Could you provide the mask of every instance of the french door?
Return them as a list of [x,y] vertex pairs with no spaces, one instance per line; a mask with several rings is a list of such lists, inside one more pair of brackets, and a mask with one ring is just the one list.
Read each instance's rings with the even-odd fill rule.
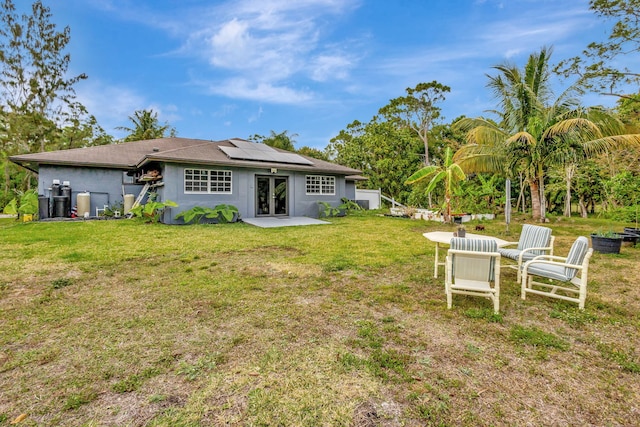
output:
[[289,214],[288,207],[288,177],[278,176],[256,176],[256,216],[286,216]]

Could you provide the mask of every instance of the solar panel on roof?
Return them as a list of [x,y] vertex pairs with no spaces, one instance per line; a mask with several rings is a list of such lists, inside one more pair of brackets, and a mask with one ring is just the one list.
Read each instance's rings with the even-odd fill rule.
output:
[[233,139],[228,141],[238,148],[243,149],[252,150],[265,151],[265,152],[272,151],[276,151],[271,147],[262,143],[255,143],[247,141]]
[[258,143],[252,143],[247,141],[233,140],[229,140],[235,147],[220,146],[219,148],[230,158],[240,160],[249,160],[269,162],[308,165],[313,165],[313,162],[297,154],[291,153],[283,153],[278,151],[267,145]]
[[278,162],[285,163],[301,164],[308,165],[313,165],[313,162],[297,154],[289,153],[281,153],[277,153]]

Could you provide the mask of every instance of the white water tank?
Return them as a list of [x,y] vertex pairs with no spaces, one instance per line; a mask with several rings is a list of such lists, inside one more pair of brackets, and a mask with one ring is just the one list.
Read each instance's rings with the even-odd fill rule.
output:
[[90,192],[84,192],[77,195],[77,213],[78,217],[83,218],[90,215]]
[[133,206],[135,200],[135,196],[132,194],[125,194],[124,197],[124,213],[125,215],[130,211]]

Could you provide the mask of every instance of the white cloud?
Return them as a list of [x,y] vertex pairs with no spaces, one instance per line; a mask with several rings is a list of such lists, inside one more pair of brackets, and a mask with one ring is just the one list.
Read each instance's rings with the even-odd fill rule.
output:
[[514,57],[518,55],[522,52],[522,49],[516,48],[518,49],[510,49],[505,52],[504,57],[508,59],[509,58]]
[[76,89],[77,100],[85,106],[88,112],[96,117],[107,133],[120,133],[114,128],[130,125],[129,117],[133,115],[135,111],[144,109],[156,111],[160,123],[168,123],[172,126],[182,119],[177,106],[173,104],[165,104],[151,103],[142,95],[130,88],[120,85],[113,85],[93,79],[80,83]]
[[341,55],[320,55],[312,61],[310,73],[311,72],[312,79],[318,81],[323,81],[340,79],[344,79],[348,77],[349,71],[353,66],[352,60],[349,57]]
[[251,123],[258,121],[261,117],[263,113],[263,109],[262,106],[260,106],[257,112],[249,117],[248,122]]
[[178,111],[178,107],[173,104],[161,105],[154,103],[149,105],[145,109],[152,110],[158,114],[158,121],[162,124],[167,123],[171,126],[174,126],[176,122],[180,121],[182,118]]
[[[165,54],[202,59],[210,68],[199,68],[199,77],[190,83],[200,86],[215,86],[228,85],[229,78],[237,82],[229,87],[212,91],[225,96],[238,96],[259,101],[292,103],[310,100],[312,93],[294,88],[291,82],[301,80],[325,83],[346,78],[350,69],[356,66],[359,58],[346,53],[348,48],[336,54],[334,45],[329,47],[328,41],[341,17],[360,7],[362,0],[229,0],[212,5],[202,2],[171,9],[172,15],[164,15],[148,5],[126,0],[120,0],[115,7],[115,0],[105,0],[105,4],[95,3],[94,6],[125,19],[162,30],[179,41],[181,47]],[[344,47],[354,42],[343,40],[337,42]],[[252,84],[237,85],[241,81],[251,81]]]
[[527,55],[539,49],[543,46],[551,46],[556,44],[558,40],[566,40],[574,34],[579,33],[595,23],[594,16],[582,5],[577,4],[572,8],[551,9],[542,7],[533,12],[520,16],[512,16],[508,19],[494,22],[477,33],[478,48],[485,54],[491,55],[499,53],[506,59],[523,53]]
[[233,104],[224,104],[216,111],[212,113],[212,116],[216,118],[220,118],[225,117],[230,115],[237,109],[237,105]]
[[331,52],[336,49],[325,42],[327,36],[332,30],[331,26],[335,16],[348,12],[358,6],[358,2],[347,0],[246,0],[225,3],[209,10],[193,20],[180,53],[184,55],[201,57],[213,67],[207,72],[200,72],[210,77],[201,77],[197,80],[209,80],[208,86],[225,86],[212,91],[217,94],[260,101],[286,103],[307,102],[313,94],[308,91],[301,91],[291,86],[291,81],[301,79],[319,82],[326,82],[345,78],[358,59],[343,52]]
[[312,99],[312,93],[304,91],[298,91],[285,86],[278,86],[265,82],[255,82],[241,78],[232,78],[216,84],[209,87],[209,93],[224,96],[231,98],[248,99],[280,104],[297,104],[306,102]]
[[89,113],[97,117],[99,121],[105,129],[105,131],[109,132],[116,127],[126,125],[127,119],[130,116],[137,110],[144,108],[148,103],[143,96],[131,89],[120,85],[110,85],[106,83],[94,80],[90,80],[78,85],[76,89],[77,98],[87,109]]

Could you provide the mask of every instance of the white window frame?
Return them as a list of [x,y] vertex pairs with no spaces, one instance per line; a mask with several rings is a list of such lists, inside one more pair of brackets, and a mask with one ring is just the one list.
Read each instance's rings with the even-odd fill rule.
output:
[[[183,189],[185,194],[233,194],[233,179],[232,171],[228,170],[213,170],[207,169],[185,168],[183,172],[184,182],[184,187]],[[193,183],[197,183],[200,188],[205,187],[201,184],[206,183],[206,190],[193,190]],[[196,175],[204,179],[195,180],[193,179]],[[192,184],[190,190],[187,190],[188,186],[188,182]],[[192,179],[188,180],[188,174],[192,175]]]
[[319,175],[306,175],[305,186],[306,191],[306,195],[336,195],[336,180],[335,176]]
[[135,175],[128,175],[128,172],[124,171],[123,172],[122,184],[135,184],[137,179]]

